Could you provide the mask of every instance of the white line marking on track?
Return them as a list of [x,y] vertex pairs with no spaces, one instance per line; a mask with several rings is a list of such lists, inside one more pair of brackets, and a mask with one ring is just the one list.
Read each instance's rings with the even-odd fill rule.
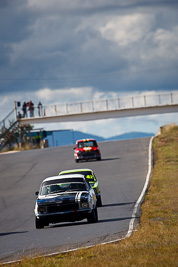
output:
[[150,178],[152,167],[152,145],[153,137],[151,137],[149,145],[148,158],[148,172],[146,178],[145,184],[141,193],[141,194],[138,199],[134,207],[132,215],[132,218],[129,225],[129,229],[126,235],[126,238],[130,236],[132,234],[134,227],[134,222],[135,220],[138,207],[142,200],[148,187],[148,185]]

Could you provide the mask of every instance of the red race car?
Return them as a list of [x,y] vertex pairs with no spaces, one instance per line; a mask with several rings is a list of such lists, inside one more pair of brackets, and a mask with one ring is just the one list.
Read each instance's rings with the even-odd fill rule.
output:
[[79,162],[81,160],[87,160],[92,159],[101,160],[101,154],[99,148],[95,139],[84,139],[82,140],[77,140],[76,142],[76,146],[74,148],[74,158],[76,162]]

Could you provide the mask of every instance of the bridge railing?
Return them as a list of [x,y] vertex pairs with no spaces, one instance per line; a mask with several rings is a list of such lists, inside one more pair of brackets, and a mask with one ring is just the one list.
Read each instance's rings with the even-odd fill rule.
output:
[[[66,115],[82,113],[105,111],[120,110],[124,109],[139,108],[158,106],[178,104],[178,91],[173,91],[175,92],[160,94],[155,94],[136,96],[130,97],[132,96],[127,96],[120,98],[107,99],[99,100],[94,100],[81,102],[71,103],[63,103],[56,105],[47,106],[43,106],[40,111],[35,105],[33,117],[47,116]],[[30,117],[29,115],[28,113],[28,117]]]

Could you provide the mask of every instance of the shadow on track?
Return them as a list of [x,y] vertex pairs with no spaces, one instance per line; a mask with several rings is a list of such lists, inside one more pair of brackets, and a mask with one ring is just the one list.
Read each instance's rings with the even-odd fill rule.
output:
[[92,162],[96,162],[109,161],[114,160],[118,160],[121,158],[103,158],[99,161],[94,159],[82,160],[79,161],[78,164],[81,163]]
[[102,159],[100,160],[102,161],[104,161],[117,160],[121,158],[104,158]]
[[[123,218],[119,218],[105,219],[98,220],[97,224],[108,222],[121,221],[127,220],[131,220],[133,218],[131,217],[125,217]],[[134,218],[138,218],[140,217],[136,217]]]
[[[70,227],[74,226],[87,225],[90,223],[83,221],[85,222],[77,222],[64,224],[48,225],[50,226],[45,229],[50,228],[48,229],[55,228]],[[117,218],[103,219],[99,220],[101,219],[98,220],[97,224],[109,222],[122,221],[126,220],[130,220],[133,218],[131,217],[125,217],[123,218]],[[135,217],[138,218],[140,217]]]
[[3,236],[17,234],[23,234],[29,232],[27,231],[21,231],[17,232],[10,232],[4,233],[0,233],[0,236]]
[[[88,225],[88,222],[84,221],[78,221],[80,222],[75,221],[77,222],[60,223],[52,225],[54,224],[52,224],[47,227],[48,228],[53,228],[73,226],[86,225],[84,224]],[[106,204],[102,205],[103,206],[98,208],[101,209],[107,207],[121,206],[128,205],[135,205],[135,202],[127,202],[125,203],[114,203]],[[110,219],[98,220],[98,223],[109,222],[116,221],[120,221],[130,219],[128,220],[132,219],[131,217],[128,217],[124,218],[116,218]]]
[[103,204],[102,207],[99,208],[107,207],[120,206],[128,205],[135,204],[135,202],[128,202],[124,203],[115,203],[107,204]]
[[61,227],[72,226],[76,226],[88,224],[88,222],[86,221],[82,221],[76,222],[78,221],[74,222],[65,223],[57,224],[52,225],[54,224],[49,225],[49,228],[56,228]]

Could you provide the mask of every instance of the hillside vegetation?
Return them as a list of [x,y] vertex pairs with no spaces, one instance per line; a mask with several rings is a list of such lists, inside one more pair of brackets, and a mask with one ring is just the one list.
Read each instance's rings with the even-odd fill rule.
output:
[[113,244],[101,245],[88,249],[84,249],[52,257],[32,259],[24,259],[19,263],[13,264],[10,266],[66,266],[84,266],[88,267],[111,266],[150,266],[154,267],[161,266],[178,266],[178,182],[178,126],[166,126],[161,128],[161,134],[154,139],[153,147],[154,153],[154,163],[152,176],[149,188],[142,206],[142,214],[139,229],[132,234],[131,237]]

